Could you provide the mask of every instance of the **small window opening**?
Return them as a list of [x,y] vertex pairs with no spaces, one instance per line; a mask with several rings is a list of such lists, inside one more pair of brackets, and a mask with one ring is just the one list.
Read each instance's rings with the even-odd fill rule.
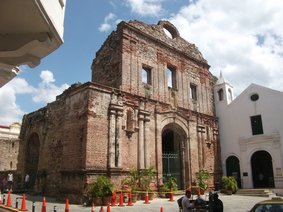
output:
[[256,115],[258,116],[252,116],[250,117],[252,130],[252,134],[254,135],[263,134],[263,130],[262,123],[261,115]]
[[169,88],[177,89],[176,88],[176,73],[175,69],[171,67],[167,67],[167,84]]
[[170,31],[165,28],[163,28],[164,33],[170,38],[173,39],[173,35],[169,32]]
[[147,84],[151,84],[151,69],[147,67],[142,67],[142,82]]
[[219,101],[222,101],[223,99],[223,89],[219,89],[221,90],[218,90],[218,97]]
[[190,98],[194,100],[197,100],[197,86],[193,84],[190,84]]

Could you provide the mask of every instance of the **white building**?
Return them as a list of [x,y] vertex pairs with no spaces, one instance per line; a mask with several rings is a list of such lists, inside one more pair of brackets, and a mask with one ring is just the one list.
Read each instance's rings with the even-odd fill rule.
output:
[[15,171],[17,167],[17,161],[19,146],[19,137],[21,125],[21,124],[16,122],[8,126],[6,126],[0,125],[0,175],[2,173],[1,172],[10,171]]
[[215,87],[215,98],[216,114],[219,119],[219,123],[221,147],[221,151],[223,175],[232,176],[236,177],[242,188],[283,188],[283,178],[282,174],[283,164],[282,144],[283,126],[283,93],[278,91],[254,84],[249,85],[237,98],[234,98],[233,91],[233,87],[223,78],[221,73]]
[[0,87],[1,87],[16,76],[19,71],[18,66],[24,64],[34,67],[38,65],[41,59],[59,47],[63,42],[63,33],[64,29],[63,25],[64,21],[65,7],[66,0],[2,0],[0,3]]
[[21,124],[17,122],[14,123],[9,126],[0,125],[0,139],[18,139],[19,137],[20,132]]

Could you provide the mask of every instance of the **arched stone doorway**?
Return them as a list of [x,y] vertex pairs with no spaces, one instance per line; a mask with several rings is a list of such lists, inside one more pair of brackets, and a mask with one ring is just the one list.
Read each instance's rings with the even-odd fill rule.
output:
[[36,181],[38,168],[39,155],[39,151],[40,143],[38,135],[35,133],[31,135],[27,143],[26,154],[26,158],[25,169],[27,174],[29,174],[30,178],[30,180],[29,187],[32,188],[34,187]]
[[168,177],[172,177],[176,178],[177,182],[179,188],[182,189],[184,188],[184,181],[183,183],[184,175],[184,171],[185,173],[183,162],[183,150],[185,134],[179,126],[175,124],[170,124],[166,126],[165,126],[162,132],[162,157],[163,169],[163,173],[164,183]]
[[226,175],[229,176],[234,176],[236,178],[238,185],[239,188],[241,188],[241,176],[239,159],[235,156],[229,156],[226,160]]
[[267,188],[274,187],[274,182],[273,167],[272,158],[270,154],[267,152],[262,150],[254,153],[251,158],[252,174],[253,178],[253,182],[254,188]]

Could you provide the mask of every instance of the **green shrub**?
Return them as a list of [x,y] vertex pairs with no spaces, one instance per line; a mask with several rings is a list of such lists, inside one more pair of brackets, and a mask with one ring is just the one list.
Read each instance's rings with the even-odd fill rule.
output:
[[209,187],[208,186],[207,180],[208,180],[210,176],[208,171],[205,169],[200,169],[198,173],[196,173],[197,184],[200,188],[200,189],[205,190]]
[[236,181],[235,177],[231,176],[223,176],[222,178],[222,182],[224,189],[226,189],[228,191],[232,191],[232,193],[235,193],[238,189],[237,181]]
[[171,187],[173,190],[173,191],[177,191],[178,189],[177,181],[175,177],[166,177],[164,180],[164,185],[163,183],[162,191],[166,192],[170,191]]
[[112,195],[112,191],[114,187],[113,183],[112,183],[108,177],[104,176],[99,176],[96,181],[88,185],[87,192],[92,198],[103,197],[110,196]]

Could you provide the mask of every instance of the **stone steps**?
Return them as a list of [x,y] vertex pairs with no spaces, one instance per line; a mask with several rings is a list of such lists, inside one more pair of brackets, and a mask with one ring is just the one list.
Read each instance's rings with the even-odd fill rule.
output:
[[264,189],[239,189],[236,193],[236,195],[249,196],[255,196],[268,197],[277,196],[273,193],[272,189],[268,189],[267,187],[267,189],[263,188]]

